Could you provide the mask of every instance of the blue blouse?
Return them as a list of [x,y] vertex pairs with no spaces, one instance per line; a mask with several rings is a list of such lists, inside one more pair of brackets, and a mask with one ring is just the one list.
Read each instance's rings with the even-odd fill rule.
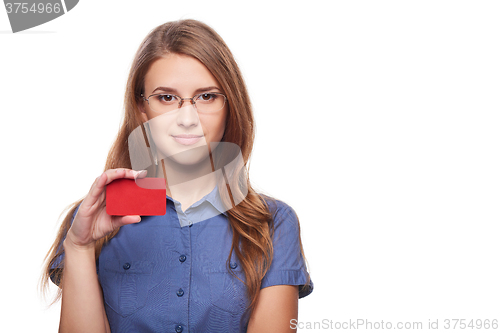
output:
[[[244,284],[228,272],[229,267],[240,279],[245,280],[244,273],[237,258],[233,252],[228,268],[226,262],[232,243],[232,231],[216,186],[212,191],[183,212],[178,201],[167,196],[167,213],[163,216],[144,216],[140,223],[123,226],[118,233],[102,249],[97,264],[98,278],[103,290],[106,312],[112,332],[246,332],[249,316],[245,311],[248,301]],[[273,238],[274,253],[272,263],[262,282],[261,288],[277,285],[299,285],[299,298],[311,294],[313,287],[312,281],[303,289],[307,282],[308,274],[300,249],[298,222],[295,212],[290,206],[278,200],[274,203],[268,200],[274,219],[275,232]]]

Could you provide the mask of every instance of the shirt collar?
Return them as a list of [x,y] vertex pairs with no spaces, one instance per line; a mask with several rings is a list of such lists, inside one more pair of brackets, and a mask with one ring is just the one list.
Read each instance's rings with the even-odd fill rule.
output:
[[214,189],[206,196],[205,196],[207,201],[211,203],[219,212],[223,214],[227,217],[228,216],[227,211],[224,206],[220,197],[220,196],[217,184]]
[[[202,204],[206,201],[208,202],[222,214],[226,216],[227,217],[228,216],[227,211],[224,207],[222,200],[219,195],[218,186],[216,185],[214,189],[209,193],[192,205],[190,206],[193,207],[197,207]],[[169,196],[167,194],[167,198],[177,204],[180,204],[177,200],[173,199]]]

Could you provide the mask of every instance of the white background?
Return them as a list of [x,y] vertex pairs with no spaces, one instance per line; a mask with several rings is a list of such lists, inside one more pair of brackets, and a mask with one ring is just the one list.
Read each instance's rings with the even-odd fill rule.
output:
[[126,77],[138,45],[150,30],[165,22],[185,18],[199,19],[213,27],[225,40],[243,71],[254,107],[257,127],[256,140],[249,173],[257,189],[281,199],[293,207],[300,218],[303,242],[316,290],[299,302],[299,321],[345,321],[363,319],[375,322],[422,321],[425,329],[429,319],[438,320],[441,329],[445,319],[500,319],[499,221],[500,179],[500,98],[500,5],[494,1],[333,1],[282,2],[264,1],[106,1],[84,0],[58,20],[12,35],[6,12],[0,8],[0,61],[2,201],[2,305],[0,332],[57,332],[60,303],[47,310],[36,290],[44,256],[54,239],[64,207],[85,195],[94,179],[102,172],[107,153],[121,122]]

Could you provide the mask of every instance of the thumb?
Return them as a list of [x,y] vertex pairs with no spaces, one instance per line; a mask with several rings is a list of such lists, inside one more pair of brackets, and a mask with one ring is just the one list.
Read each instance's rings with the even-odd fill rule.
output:
[[115,228],[120,227],[124,225],[130,224],[137,223],[141,221],[141,216],[137,215],[127,215],[125,216],[113,216],[113,227]]

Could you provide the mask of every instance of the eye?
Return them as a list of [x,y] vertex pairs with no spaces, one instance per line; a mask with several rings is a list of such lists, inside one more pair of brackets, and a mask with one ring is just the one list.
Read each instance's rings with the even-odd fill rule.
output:
[[160,95],[156,96],[159,101],[163,103],[170,104],[176,102],[176,97],[173,95],[163,94],[165,95]]
[[212,102],[216,100],[219,96],[213,93],[203,93],[202,95],[201,93],[197,99],[197,101],[199,101],[203,103]]

